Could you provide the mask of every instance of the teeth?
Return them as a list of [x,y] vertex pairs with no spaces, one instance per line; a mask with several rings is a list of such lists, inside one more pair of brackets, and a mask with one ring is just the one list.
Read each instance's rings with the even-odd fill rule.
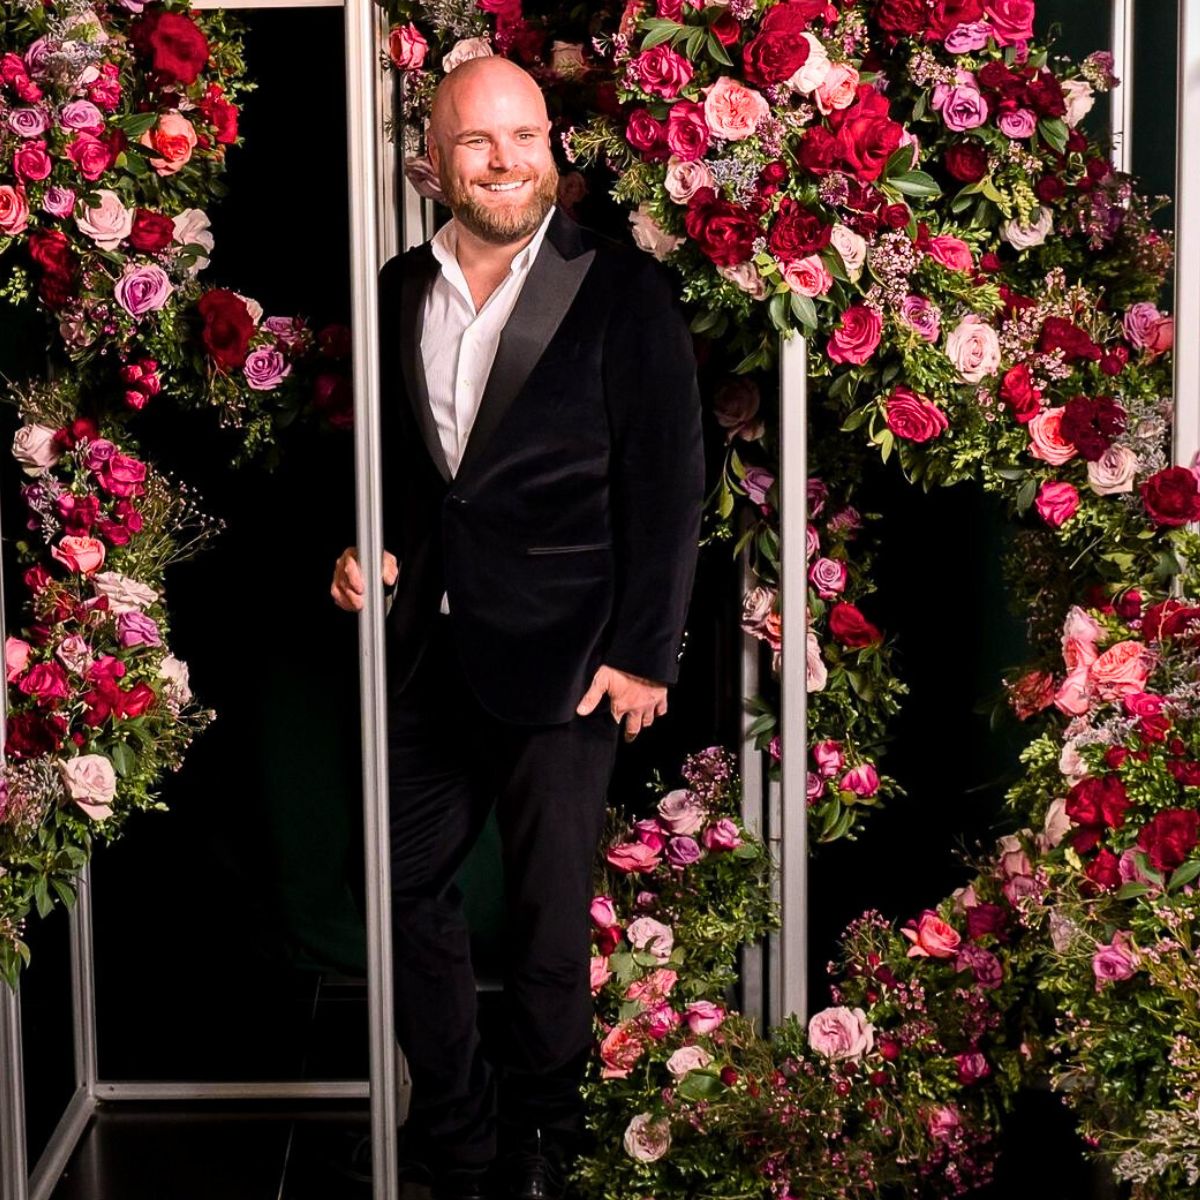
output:
[[517,181],[501,184],[487,184],[481,185],[488,190],[497,191],[507,191],[514,190],[519,187],[523,186],[525,181]]

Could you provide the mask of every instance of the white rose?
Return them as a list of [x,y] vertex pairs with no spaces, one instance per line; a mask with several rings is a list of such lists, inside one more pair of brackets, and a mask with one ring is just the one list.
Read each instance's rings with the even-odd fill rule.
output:
[[117,614],[143,610],[158,599],[158,592],[149,586],[115,571],[105,571],[92,576],[93,585],[97,594],[107,596],[109,603],[109,611]]
[[786,86],[802,94],[810,93],[823,83],[829,72],[831,64],[826,50],[822,42],[812,33],[804,32],[801,36],[809,43],[809,55],[805,62],[786,82]]
[[1072,826],[1072,822],[1066,811],[1066,798],[1057,796],[1051,803],[1045,816],[1043,832],[1038,839],[1039,848],[1043,853],[1059,845]]
[[867,244],[864,238],[846,226],[836,223],[830,231],[830,241],[841,257],[847,273],[852,281],[857,281],[861,274],[867,255]]
[[93,207],[85,207],[75,219],[78,227],[83,234],[91,238],[99,248],[113,250],[117,248],[122,240],[131,232],[134,213],[133,209],[125,207],[116,193],[110,189],[100,189],[97,193],[101,202]]
[[112,815],[111,802],[115,793],[116,777],[112,763],[106,756],[99,754],[88,754],[65,760],[58,760],[57,765],[69,795],[89,817],[95,820],[102,820]]
[[643,205],[630,214],[630,221],[633,227],[633,238],[638,247],[661,261],[675,251],[685,239],[679,236],[667,233],[657,224]]
[[[191,208],[182,211],[173,218],[174,240],[180,246],[193,244],[202,246],[206,250],[211,252],[214,245],[214,237],[209,231],[210,221],[206,213],[199,209]],[[210,259],[202,256],[196,259],[188,269],[188,273],[193,277],[209,265]]]
[[471,59],[492,56],[494,52],[487,38],[470,38],[459,40],[443,58],[443,70],[448,73],[462,63]]
[[192,699],[192,695],[189,684],[189,669],[186,663],[172,655],[167,655],[160,664],[159,676],[167,681],[168,700],[183,705]]
[[702,1047],[697,1045],[682,1047],[674,1052],[666,1062],[667,1069],[676,1078],[681,1078],[693,1070],[701,1069],[709,1065],[713,1060],[712,1055]]
[[1083,119],[1092,108],[1094,103],[1094,90],[1091,84],[1081,78],[1062,81],[1061,85],[1066,107],[1065,121],[1068,126],[1074,127]]
[[733,267],[724,266],[718,267],[718,273],[723,278],[733,283],[756,300],[764,299],[766,292],[766,286],[765,282],[752,261],[748,260]]
[[13,455],[22,466],[24,473],[31,476],[40,476],[57,461],[61,454],[54,446],[55,429],[39,424],[29,424],[21,427],[15,434],[12,449]]
[[1135,452],[1125,446],[1114,444],[1105,451],[1098,460],[1088,463],[1087,470],[1089,487],[1094,493],[1104,496],[1132,491],[1134,478],[1138,465],[1138,458]]
[[629,1156],[640,1162],[652,1162],[661,1158],[666,1154],[670,1144],[670,1123],[664,1118],[654,1118],[650,1113],[642,1113],[633,1118],[626,1129],[623,1140],[624,1147]]
[[1031,224],[1023,225],[1014,217],[1003,224],[1000,231],[1002,238],[1019,251],[1025,250],[1043,244],[1053,229],[1053,213],[1047,206],[1039,206],[1036,216]]
[[251,298],[235,292],[234,294],[244,301],[250,316],[255,325],[260,324],[264,311],[262,305],[257,301]]
[[819,643],[815,632],[809,629],[807,635],[806,691],[811,692],[817,692],[823,690],[827,683],[827,668],[823,661]]

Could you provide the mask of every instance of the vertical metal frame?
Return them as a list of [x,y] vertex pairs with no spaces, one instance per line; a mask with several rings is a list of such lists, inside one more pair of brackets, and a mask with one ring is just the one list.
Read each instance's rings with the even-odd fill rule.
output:
[[1177,135],[1175,225],[1176,247],[1174,314],[1175,325],[1174,390],[1175,405],[1174,456],[1177,463],[1187,466],[1200,448],[1200,0],[1179,0],[1178,64],[1177,71]]
[[1111,52],[1113,56],[1113,72],[1120,84],[1111,93],[1112,164],[1117,170],[1127,174],[1132,172],[1133,157],[1135,13],[1133,0],[1112,0],[1111,25]]

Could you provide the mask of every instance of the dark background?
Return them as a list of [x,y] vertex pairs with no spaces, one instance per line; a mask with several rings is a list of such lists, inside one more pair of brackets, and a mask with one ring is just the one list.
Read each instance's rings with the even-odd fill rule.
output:
[[[193,690],[220,714],[161,792],[172,810],[132,821],[132,836],[98,854],[93,869],[101,1078],[242,1079],[361,1077],[366,1071],[363,932],[355,898],[362,862],[356,619],[334,607],[327,592],[335,557],[355,540],[352,436],[290,430],[279,470],[228,469],[229,440],[207,415],[182,415],[160,398],[137,427],[147,453],[199,490],[206,511],[226,519],[228,531],[200,560],[175,568],[169,583],[173,651],[190,664]],[[995,831],[1021,737],[991,735],[978,707],[1022,654],[1022,630],[1005,606],[998,562],[1006,527],[993,502],[972,486],[924,494],[883,468],[868,480],[869,507],[885,513],[877,571],[879,612],[899,641],[898,671],[911,688],[884,765],[909,794],[874,816],[860,839],[822,848],[812,867],[812,969],[814,1008],[824,999],[823,968],[845,923],[870,906],[902,920],[944,896],[966,877],[954,851],[986,843]],[[340,9],[248,13],[247,62],[260,88],[247,97],[241,124],[247,147],[230,153],[230,196],[210,211],[216,245],[204,279],[259,299],[267,315],[305,313],[318,325],[348,317],[344,78]],[[737,583],[725,550],[715,546],[702,560],[691,617],[689,648],[668,716],[621,753],[612,798],[636,807],[656,766],[671,783],[685,754],[716,741],[737,745]],[[70,1006],[64,913],[29,929],[34,961],[23,982],[30,1154],[34,1161],[71,1092]],[[995,1196],[1084,1196],[1096,1194],[1067,1119],[1053,1098],[1032,1095],[1011,1123]],[[1149,192],[1173,192],[1175,4],[1140,7],[1134,164]],[[201,1120],[172,1136],[147,1116],[109,1120],[106,1139],[91,1135],[60,1196],[158,1195],[96,1181],[166,1144],[181,1170]],[[271,1163],[292,1148],[295,1129],[263,1119],[220,1149],[239,1169],[246,1195],[275,1196]],[[503,942],[493,830],[489,830],[467,872],[484,973]],[[1075,58],[1107,44],[1107,5],[1041,0],[1038,25],[1062,21],[1060,48]],[[6,594],[10,626],[21,621],[19,578],[10,551],[19,526],[15,465],[2,457]],[[17,379],[37,370],[40,329],[4,314],[0,370]],[[1103,97],[1088,123],[1101,132],[1108,117]],[[185,1191],[173,1195],[234,1195],[229,1189]],[[603,205],[594,201],[581,215],[601,221]],[[1027,1168],[1031,1151],[1041,1159],[1035,1182]]]

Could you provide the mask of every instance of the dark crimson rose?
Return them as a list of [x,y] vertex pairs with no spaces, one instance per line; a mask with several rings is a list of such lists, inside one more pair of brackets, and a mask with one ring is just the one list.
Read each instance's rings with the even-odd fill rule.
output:
[[988,171],[988,156],[985,147],[976,140],[956,142],[947,149],[944,158],[945,168],[953,178],[964,184],[973,184],[983,179]]
[[14,758],[34,758],[55,752],[60,748],[67,725],[66,719],[58,714],[39,715],[33,712],[11,714],[8,718],[6,729],[6,753]]
[[612,926],[596,931],[595,940],[597,954],[607,957],[615,950],[622,934],[621,926]]
[[727,8],[713,21],[710,29],[724,46],[734,45],[741,39],[741,26],[739,22]]
[[820,175],[837,169],[840,155],[840,145],[837,137],[821,124],[809,127],[800,144],[799,154],[800,164],[811,173]]
[[1084,331],[1065,319],[1057,317],[1048,317],[1044,323],[1039,340],[1038,348],[1040,353],[1049,354],[1058,349],[1063,350],[1067,362],[1079,359],[1098,361],[1102,356],[1101,350]]
[[887,426],[895,436],[914,443],[923,443],[939,436],[948,426],[948,421],[944,413],[936,404],[903,385],[897,385],[892,391],[885,402],[885,415]]
[[1103,373],[1111,377],[1119,375],[1129,361],[1130,353],[1128,347],[1121,345],[1116,345],[1106,352],[1101,359],[1100,366]]
[[1129,752],[1127,748],[1122,746],[1109,747],[1105,752],[1104,757],[1104,762],[1110,769],[1117,770],[1128,759]]
[[1141,615],[1143,603],[1143,597],[1140,591],[1136,589],[1129,589],[1121,594],[1115,601],[1114,608],[1118,615],[1127,621],[1132,621]]
[[1034,187],[1035,194],[1042,203],[1050,205],[1061,199],[1065,195],[1066,189],[1065,185],[1057,176],[1047,175],[1040,178]]
[[319,351],[324,357],[337,360],[347,357],[351,351],[351,330],[346,326],[339,323],[331,323],[321,328],[317,334],[317,340]]
[[734,266],[750,258],[754,241],[761,233],[761,227],[756,217],[746,208],[717,197],[716,192],[710,188],[701,188],[694,194],[685,218],[686,231],[700,249],[718,266]]
[[353,427],[353,401],[352,388],[349,381],[345,376],[331,372],[321,372],[314,378],[312,392],[312,403],[315,410],[323,415],[333,428],[348,429]]
[[882,633],[867,620],[855,605],[845,602],[839,602],[830,610],[829,621],[830,631],[837,641],[848,648],[855,649],[877,644],[882,641]]
[[95,523],[99,515],[99,497],[92,495],[77,497],[69,492],[62,492],[57,499],[56,508],[63,521],[67,533],[74,535],[86,535]]
[[191,18],[183,13],[155,9],[144,14],[130,29],[129,36],[136,49],[149,60],[153,70],[165,81],[189,85],[193,83],[208,62],[209,48],[204,35]]
[[1164,742],[1171,725],[1170,719],[1164,714],[1159,713],[1144,716],[1139,719],[1137,726],[1137,731],[1144,746],[1154,743]]
[[1012,411],[1017,423],[1026,424],[1041,411],[1041,391],[1033,386],[1028,364],[1020,364],[1011,368],[1003,375],[999,391],[1000,398]]
[[1168,770],[1181,786],[1200,786],[1200,762],[1194,761],[1170,760],[1166,764]]
[[1169,809],[1157,813],[1138,833],[1137,846],[1146,852],[1148,861],[1156,870],[1164,872],[1173,871],[1185,861],[1200,839],[1200,813],[1194,810]]
[[1048,118],[1058,118],[1066,115],[1066,106],[1060,82],[1049,70],[1042,70],[1034,80],[1027,85],[1026,93],[1032,106],[1040,116]]
[[1115,774],[1102,777],[1088,777],[1075,784],[1069,791],[1066,798],[1066,813],[1078,827],[1072,834],[1072,843],[1077,851],[1085,854],[1097,845],[1105,828],[1117,828],[1124,824],[1124,814],[1130,805],[1124,784]]
[[912,215],[910,209],[903,203],[888,204],[883,211],[884,222],[889,228],[896,229],[904,228],[908,225]]
[[91,441],[99,438],[99,428],[93,419],[85,417],[77,417],[67,426],[62,427],[55,433],[55,445],[62,450],[71,449],[85,439]]
[[795,261],[822,250],[829,244],[832,228],[825,220],[790,197],[784,197],[769,233],[768,240],[772,252],[784,262]]
[[1159,526],[1178,527],[1200,520],[1200,482],[1189,468],[1174,466],[1158,472],[1142,483],[1140,489],[1147,513]]
[[986,935],[1001,936],[1008,925],[1008,914],[1003,906],[990,903],[981,903],[966,909],[966,925],[969,939],[976,942]]
[[129,529],[119,522],[105,518],[98,521],[96,528],[102,537],[114,546],[127,545],[131,539],[131,534]]
[[1118,857],[1111,851],[1106,848],[1102,848],[1094,859],[1085,867],[1085,874],[1097,887],[1103,890],[1111,890],[1120,886],[1121,882]]
[[42,564],[28,568],[23,575],[23,582],[34,593],[38,592],[50,582],[52,577],[47,569]]
[[225,289],[213,289],[201,297],[196,307],[203,319],[202,339],[206,349],[218,366],[224,369],[237,368],[244,364],[255,325],[244,301],[232,291]]
[[1149,641],[1160,641],[1187,631],[1192,623],[1200,618],[1200,606],[1188,606],[1175,599],[1168,599],[1147,609],[1142,624],[1142,636]]
[[900,36],[917,34],[926,28],[928,17],[927,8],[925,0],[881,0],[875,16],[880,27],[894,35]]
[[795,0],[795,2],[778,4],[768,10],[760,24],[758,34],[743,49],[744,74],[749,83],[765,86],[787,80],[806,62],[810,52],[809,42],[801,35],[812,20],[824,11],[825,2],[815,3],[811,0]]
[[1104,396],[1092,397],[1076,395],[1066,403],[1062,419],[1062,434],[1065,440],[1075,445],[1081,456],[1089,462],[1097,461],[1126,428],[1125,411],[1112,398]]
[[847,170],[862,182],[873,181],[879,177],[892,153],[898,148],[904,132],[903,127],[888,116],[888,100],[869,85],[859,85],[859,99],[852,107],[832,115],[838,118],[838,141],[841,159]]
[[780,160],[773,160],[765,165],[760,173],[760,179],[766,184],[781,184],[788,178],[788,169],[786,163]]
[[1017,95],[1024,90],[1024,83],[1020,76],[999,60],[992,60],[979,69],[976,75],[979,84],[985,89],[997,92],[1006,97]]
[[78,260],[65,234],[60,230],[34,229],[29,236],[29,250],[31,258],[41,269],[43,273],[39,283],[39,296],[51,309],[56,310],[66,305],[73,295]]
[[174,235],[174,226],[170,217],[139,207],[135,213],[129,238],[130,245],[136,250],[142,253],[156,253],[172,243]]
[[968,24],[980,21],[983,17],[982,0],[936,0],[926,31],[926,39],[931,40],[942,40],[960,24]]

